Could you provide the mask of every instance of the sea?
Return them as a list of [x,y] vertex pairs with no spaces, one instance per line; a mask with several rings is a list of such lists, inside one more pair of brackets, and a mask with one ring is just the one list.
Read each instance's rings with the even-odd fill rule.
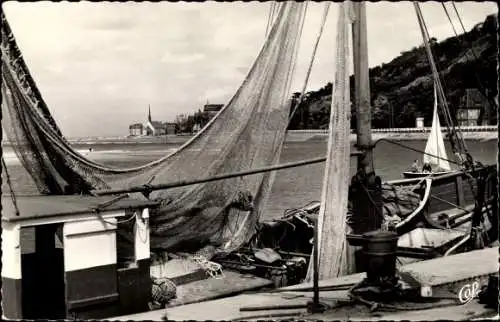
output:
[[[312,201],[320,199],[323,179],[324,163],[310,165],[277,171],[271,194],[265,207],[262,220],[271,219],[282,216],[285,210],[301,207]],[[96,141],[91,144],[76,143],[72,146],[77,152],[93,160],[103,164],[119,167],[132,167],[147,163],[171,153],[180,147],[181,143],[113,143]],[[401,178],[401,173],[408,169],[415,159],[421,160],[423,155],[417,152],[382,141],[378,143],[374,151],[374,165],[377,173],[384,181]],[[286,142],[283,149],[280,162],[289,162],[320,157],[326,155],[326,142],[322,141],[309,140],[304,142]],[[7,171],[17,194],[32,194],[37,192],[26,173],[22,168],[13,150],[8,146],[3,148],[3,155],[7,165]],[[486,164],[495,164],[497,157],[497,140],[468,140],[466,144],[471,154],[476,160]],[[417,150],[424,150],[426,141],[421,140],[401,141],[400,143]],[[7,192],[9,188],[5,179],[5,171],[2,171],[2,191]],[[354,174],[356,163],[356,157],[351,157],[351,173]],[[451,145],[447,144],[448,155],[451,155]]]

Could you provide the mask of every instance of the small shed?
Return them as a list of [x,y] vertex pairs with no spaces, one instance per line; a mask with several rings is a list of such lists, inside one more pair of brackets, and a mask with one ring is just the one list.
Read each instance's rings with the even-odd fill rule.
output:
[[[12,198],[3,194],[2,199],[2,301],[3,317],[9,319],[96,319],[148,310],[148,303],[151,291],[149,233],[149,209],[159,203],[146,200],[138,200],[127,197],[59,196],[33,196]],[[132,262],[120,263],[118,253],[120,248],[117,227],[122,222],[132,223],[130,255]]]

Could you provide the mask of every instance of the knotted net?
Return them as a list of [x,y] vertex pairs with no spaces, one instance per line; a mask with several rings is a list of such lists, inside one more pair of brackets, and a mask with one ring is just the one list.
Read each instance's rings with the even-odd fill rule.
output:
[[[305,3],[286,2],[281,7],[277,18],[262,49],[243,83],[231,100],[204,129],[175,152],[151,163],[135,168],[123,169],[113,168],[87,159],[76,152],[64,138],[51,115],[26,66],[5,18],[2,13],[2,98],[3,130],[24,167],[30,174],[39,192],[45,194],[89,193],[92,189],[122,188],[146,184],[155,184],[194,179],[272,165],[278,162],[288,123],[290,111],[289,93],[305,11]],[[185,252],[188,246],[200,248],[206,244],[219,251],[231,251],[238,248],[250,238],[270,190],[274,173],[264,173],[251,176],[236,178],[153,192],[149,198],[162,200],[162,205],[151,214],[151,249],[175,250],[181,247]],[[142,194],[133,197],[143,198]]]

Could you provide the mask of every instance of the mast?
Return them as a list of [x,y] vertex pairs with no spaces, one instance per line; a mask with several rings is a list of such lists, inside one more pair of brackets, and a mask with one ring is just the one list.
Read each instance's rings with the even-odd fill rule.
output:
[[352,27],[355,91],[354,102],[356,110],[357,149],[363,153],[358,157],[357,164],[357,174],[352,178],[349,198],[352,202],[353,214],[351,227],[354,234],[360,234],[379,229],[383,221],[382,212],[381,179],[375,175],[373,163],[373,150],[371,132],[371,109],[369,75],[368,58],[366,13],[365,2],[352,2],[355,19]]
[[356,126],[357,132],[357,146],[365,153],[358,157],[358,169],[363,168],[366,173],[371,173],[374,171],[373,166],[373,159],[371,131],[371,115],[370,92],[367,41],[366,10],[364,2],[352,2],[354,13],[356,18],[353,24],[352,30],[353,44],[354,73],[355,81],[355,102],[357,122]]

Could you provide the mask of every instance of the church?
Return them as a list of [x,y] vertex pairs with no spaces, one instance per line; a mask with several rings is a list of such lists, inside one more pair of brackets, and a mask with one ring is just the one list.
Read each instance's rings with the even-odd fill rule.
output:
[[129,126],[129,136],[160,136],[166,134],[166,126],[162,122],[156,121],[152,121],[150,106],[149,105],[148,113],[148,117],[146,123],[136,123]]

